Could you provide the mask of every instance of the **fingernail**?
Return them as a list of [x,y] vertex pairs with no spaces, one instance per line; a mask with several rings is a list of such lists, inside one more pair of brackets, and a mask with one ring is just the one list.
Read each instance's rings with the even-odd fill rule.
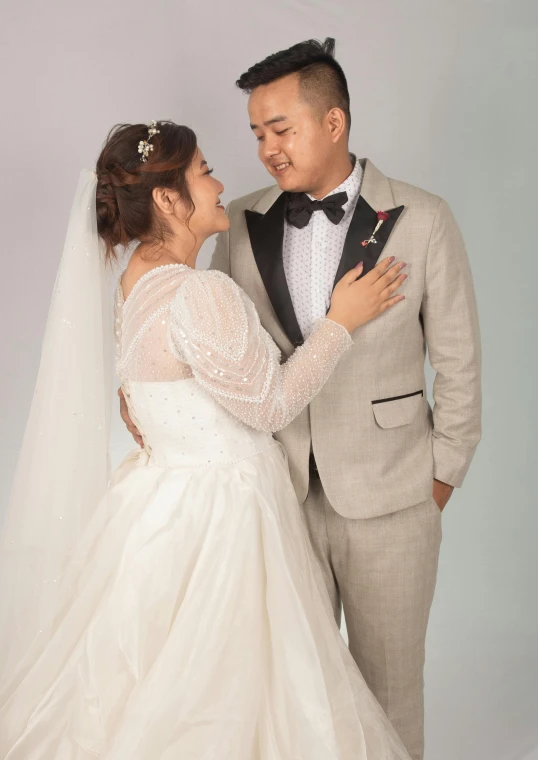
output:
[[406,262],[402,262],[399,266],[400,269],[402,269],[407,266],[407,263]]
[[402,276],[402,281],[406,280],[408,277],[408,275],[406,274]]
[[389,263],[390,263],[394,262],[395,258],[395,256],[393,256],[389,258]]
[[358,269],[359,269],[363,267],[363,263],[362,261],[358,263],[355,268]]

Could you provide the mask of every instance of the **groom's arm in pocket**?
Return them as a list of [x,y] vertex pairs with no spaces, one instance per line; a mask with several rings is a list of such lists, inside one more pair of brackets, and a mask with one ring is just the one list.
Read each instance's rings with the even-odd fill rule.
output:
[[444,491],[448,500],[453,487],[461,487],[481,436],[481,356],[479,322],[471,270],[462,236],[447,202],[441,199],[434,219],[427,256],[425,285],[421,309],[430,362],[436,374],[434,382],[433,437],[434,479],[440,482],[434,485],[434,491],[442,500]]

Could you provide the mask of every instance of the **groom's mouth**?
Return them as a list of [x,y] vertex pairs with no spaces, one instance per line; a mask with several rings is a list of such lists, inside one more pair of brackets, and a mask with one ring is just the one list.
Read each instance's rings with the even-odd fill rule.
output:
[[291,162],[282,162],[282,163],[274,165],[272,165],[272,170],[275,176],[282,176],[290,167],[291,166]]

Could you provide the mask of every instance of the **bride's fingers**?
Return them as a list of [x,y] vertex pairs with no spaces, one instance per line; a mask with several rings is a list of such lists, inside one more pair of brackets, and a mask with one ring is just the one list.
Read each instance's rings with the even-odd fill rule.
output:
[[[395,257],[391,256],[381,261],[367,274],[363,278],[365,282],[371,285],[377,285],[380,290],[387,286],[397,275],[399,270],[406,264],[393,264]],[[363,262],[359,262],[354,269],[348,271],[342,279],[346,284],[350,285],[361,276],[364,268]]]
[[392,297],[381,304],[380,308],[380,312],[383,312],[405,299],[405,295],[398,295]]
[[380,292],[380,297],[384,300],[389,299],[392,295],[402,284],[406,280],[408,276],[407,274],[400,274]]
[[364,277],[365,281],[366,281],[373,285],[389,271],[395,260],[394,256],[388,257],[377,263],[375,267]]
[[343,284],[350,285],[358,279],[361,275],[363,271],[364,265],[362,261],[352,269],[347,272],[342,278]]
[[388,270],[377,279],[373,286],[376,291],[380,293],[394,281],[399,275],[402,269],[403,269],[408,265],[404,262],[399,262],[390,266]]

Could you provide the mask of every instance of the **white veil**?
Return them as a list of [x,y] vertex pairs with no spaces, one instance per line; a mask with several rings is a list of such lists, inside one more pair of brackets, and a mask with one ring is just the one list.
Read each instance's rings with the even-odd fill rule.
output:
[[0,694],[14,676],[21,658],[38,636],[44,644],[50,635],[51,613],[55,610],[56,585],[71,551],[108,485],[108,448],[113,348],[111,289],[96,225],[96,175],[90,171],[82,171],[70,216],[65,244],[52,299],[43,345],[38,377],[11,495],[0,536]]

